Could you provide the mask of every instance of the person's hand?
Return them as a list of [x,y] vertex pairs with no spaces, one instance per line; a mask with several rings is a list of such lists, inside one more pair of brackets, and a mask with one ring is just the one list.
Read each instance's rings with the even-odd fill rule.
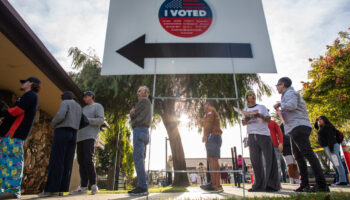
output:
[[197,124],[203,125],[202,124],[202,119],[198,117],[196,119]]
[[274,109],[277,110],[278,110],[278,109],[281,105],[282,104],[278,103],[274,105]]
[[279,144],[278,147],[279,150],[282,154],[283,150],[283,144]]
[[315,122],[318,122],[319,121],[319,117],[318,116],[315,120]]
[[207,137],[205,136],[203,136],[202,141],[204,143],[208,142],[207,141]]
[[133,108],[130,110],[130,114],[135,114],[135,108]]
[[264,118],[264,115],[263,115],[259,113],[255,114],[255,117],[258,118]]

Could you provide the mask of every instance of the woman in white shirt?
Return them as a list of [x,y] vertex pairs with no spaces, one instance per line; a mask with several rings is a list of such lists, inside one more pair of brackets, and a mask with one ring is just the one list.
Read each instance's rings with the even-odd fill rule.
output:
[[[247,190],[250,192],[274,192],[279,191],[281,186],[279,181],[277,160],[274,153],[274,149],[272,141],[270,137],[270,132],[268,128],[268,124],[270,120],[270,116],[266,107],[262,105],[256,103],[256,96],[254,91],[250,90],[246,92],[245,98],[247,102],[247,108],[243,109],[245,114],[242,120],[243,126],[247,126],[248,138],[248,142],[250,154],[252,165],[254,171],[255,179],[251,189]],[[264,171],[264,166],[265,162],[266,168]],[[263,157],[265,160],[263,163]]]

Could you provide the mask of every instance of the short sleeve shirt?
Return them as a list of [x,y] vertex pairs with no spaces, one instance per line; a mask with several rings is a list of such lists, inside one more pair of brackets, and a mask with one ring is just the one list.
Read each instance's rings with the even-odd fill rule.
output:
[[[254,134],[270,136],[270,132],[268,127],[268,123],[262,119],[260,118],[251,118],[247,123],[247,133],[250,134]],[[257,112],[265,116],[266,117],[270,116],[268,111],[266,107],[263,105],[258,104],[253,107],[245,108],[244,111],[249,112]],[[241,119],[243,120],[246,118],[244,117]]]

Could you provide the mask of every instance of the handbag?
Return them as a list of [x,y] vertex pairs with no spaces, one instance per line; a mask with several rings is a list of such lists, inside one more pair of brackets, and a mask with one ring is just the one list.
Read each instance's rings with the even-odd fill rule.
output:
[[79,129],[82,129],[88,126],[89,125],[89,121],[87,117],[83,114],[82,113],[79,127]]
[[249,146],[248,137],[245,137],[243,141],[244,147],[245,148],[247,148]]

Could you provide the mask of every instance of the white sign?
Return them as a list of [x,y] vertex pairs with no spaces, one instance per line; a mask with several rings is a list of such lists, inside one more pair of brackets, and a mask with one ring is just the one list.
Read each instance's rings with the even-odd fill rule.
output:
[[261,0],[111,0],[110,5],[102,71],[102,75],[121,75],[144,74],[159,74],[244,73],[275,73],[276,69]]

